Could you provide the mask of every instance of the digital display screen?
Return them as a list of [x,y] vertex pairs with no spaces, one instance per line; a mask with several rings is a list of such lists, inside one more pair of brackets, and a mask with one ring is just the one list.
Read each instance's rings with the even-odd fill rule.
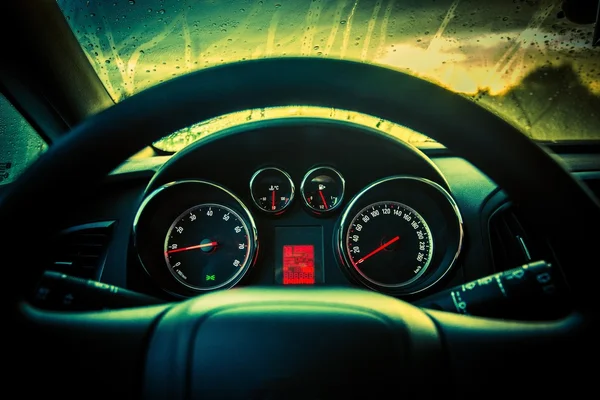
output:
[[314,245],[283,245],[283,262],[282,266],[283,282],[284,285],[313,285],[315,282]]
[[322,227],[318,226],[286,226],[284,227],[275,227],[274,248],[274,282],[277,284],[291,286],[306,286],[322,284],[324,282],[323,247],[323,236]]

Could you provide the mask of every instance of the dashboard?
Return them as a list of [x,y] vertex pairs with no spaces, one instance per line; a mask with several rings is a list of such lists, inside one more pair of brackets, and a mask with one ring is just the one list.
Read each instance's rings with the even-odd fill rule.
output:
[[355,285],[399,297],[411,296],[433,287],[452,269],[461,251],[463,239],[463,218],[448,183],[438,167],[419,150],[393,138],[351,123],[312,119],[285,119],[259,122],[227,131],[191,146],[176,154],[158,170],[146,188],[133,223],[133,250],[141,268],[155,285],[170,295],[184,297],[245,285],[324,286]]
[[308,118],[290,118],[255,122],[214,134],[173,155],[128,161],[110,175],[96,193],[65,219],[65,232],[84,231],[88,237],[111,230],[91,274],[83,275],[74,270],[77,263],[59,244],[48,269],[95,280],[170,301],[243,286],[281,286],[286,287],[351,286],[380,292],[409,301],[547,256],[525,232],[516,232],[515,243],[525,246],[526,259],[512,258],[500,266],[494,247],[496,233],[493,219],[511,205],[507,197],[491,180],[466,161],[441,150],[422,151],[383,133],[354,123]]

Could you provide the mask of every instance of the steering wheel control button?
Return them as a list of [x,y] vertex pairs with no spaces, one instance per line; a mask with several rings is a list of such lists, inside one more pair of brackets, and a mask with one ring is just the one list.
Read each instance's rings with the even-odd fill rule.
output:
[[300,189],[305,206],[312,212],[319,215],[330,213],[338,209],[342,203],[345,187],[345,181],[342,175],[338,171],[333,168],[324,166],[311,169],[307,172],[302,181]]
[[281,169],[273,167],[266,167],[255,172],[250,181],[250,190],[254,205],[264,212],[277,215],[283,213],[291,204],[294,197],[295,187],[289,174]]

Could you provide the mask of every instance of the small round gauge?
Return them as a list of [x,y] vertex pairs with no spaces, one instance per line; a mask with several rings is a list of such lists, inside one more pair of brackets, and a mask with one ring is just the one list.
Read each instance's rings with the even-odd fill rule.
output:
[[397,288],[410,284],[419,278],[427,269],[431,261],[433,249],[433,241],[431,232],[425,220],[417,211],[402,203],[391,201],[382,201],[367,206],[358,212],[351,222],[345,238],[345,250],[354,269],[366,280],[372,284],[379,287]]
[[250,181],[250,185],[251,195],[255,205],[262,211],[275,214],[280,214],[290,205],[294,197],[295,188],[290,176],[283,170],[273,167],[268,167],[259,170],[253,175]]
[[251,262],[252,247],[251,236],[247,223],[232,209],[223,205],[210,203],[195,206],[189,209],[176,218],[168,230],[164,245],[164,254],[166,262],[173,276],[184,285],[196,291],[207,291],[231,286],[241,279]]
[[307,172],[302,181],[301,186],[301,192],[305,205],[312,211],[318,214],[328,213],[337,209],[342,202],[345,188],[345,182],[341,174],[331,167],[317,167]]

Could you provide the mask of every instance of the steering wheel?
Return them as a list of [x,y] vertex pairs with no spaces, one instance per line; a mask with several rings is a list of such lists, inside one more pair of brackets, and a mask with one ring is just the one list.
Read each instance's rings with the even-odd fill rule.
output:
[[[79,397],[87,390],[98,396],[165,398],[328,398],[352,391],[350,397],[376,396],[385,393],[481,395],[483,386],[496,395],[527,391],[552,393],[561,381],[572,391],[585,388],[587,369],[577,362],[581,354],[599,353],[593,333],[598,320],[594,312],[598,304],[591,262],[600,239],[600,206],[587,189],[542,149],[506,121],[472,101],[419,78],[383,67],[341,60],[302,58],[250,60],[203,70],[168,81],[125,100],[88,119],[47,150],[0,198],[0,225],[9,238],[2,243],[5,280],[4,303],[11,321],[8,345],[12,355],[6,365],[15,373],[27,377],[31,384],[17,388],[20,392],[42,388],[46,394]],[[566,318],[544,322],[523,322],[485,319],[426,310],[381,294],[355,289],[314,289],[309,292],[285,288],[243,288],[205,295],[174,304],[98,312],[51,312],[34,308],[23,299],[41,272],[37,260],[44,251],[45,238],[73,206],[84,201],[94,187],[118,164],[149,143],[197,121],[244,109],[288,105],[324,106],[357,111],[388,119],[430,136],[474,164],[496,182],[530,217],[536,232],[549,240],[571,289],[572,312]]]

